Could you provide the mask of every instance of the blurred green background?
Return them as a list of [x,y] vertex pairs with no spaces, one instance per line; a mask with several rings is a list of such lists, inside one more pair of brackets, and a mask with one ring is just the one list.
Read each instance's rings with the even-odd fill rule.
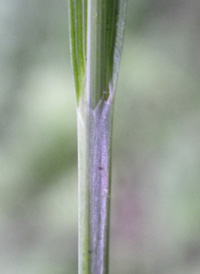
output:
[[[110,274],[199,274],[200,268],[200,84],[200,0],[129,0],[126,33],[115,107],[113,141],[113,165]],[[0,274],[77,274],[77,165],[75,95],[70,63],[68,23],[68,1],[38,0],[33,1],[17,0],[0,0],[0,158]]]

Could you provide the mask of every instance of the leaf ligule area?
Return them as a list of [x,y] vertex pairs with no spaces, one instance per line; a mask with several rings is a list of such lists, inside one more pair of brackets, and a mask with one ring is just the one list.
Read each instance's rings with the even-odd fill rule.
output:
[[[96,106],[101,98],[107,100],[110,94],[113,83],[116,79],[114,76],[114,65],[116,68],[115,53],[121,50],[116,50],[119,33],[121,32],[121,25],[124,20],[123,16],[125,17],[121,11],[124,7],[126,3],[126,0],[69,0],[70,8],[70,29],[71,51],[72,63],[76,94],[78,103],[83,99],[87,97],[93,98],[94,104]],[[89,86],[89,96],[86,91],[87,86]],[[117,59],[119,62],[119,55]]]

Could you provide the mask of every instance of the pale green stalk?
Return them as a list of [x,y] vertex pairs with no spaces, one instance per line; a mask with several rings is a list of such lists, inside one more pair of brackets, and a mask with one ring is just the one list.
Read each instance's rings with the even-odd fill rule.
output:
[[125,18],[126,0],[70,0],[70,20],[72,61],[77,99],[78,144],[79,156],[79,274],[107,274],[109,257],[108,251],[109,241],[109,230],[111,159],[111,142],[113,103],[121,53],[124,24]]

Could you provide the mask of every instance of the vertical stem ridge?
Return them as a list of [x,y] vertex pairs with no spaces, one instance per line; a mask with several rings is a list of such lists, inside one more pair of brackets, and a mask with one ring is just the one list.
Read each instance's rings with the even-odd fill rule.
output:
[[89,222],[90,214],[90,199],[89,182],[88,177],[89,179],[88,161],[89,163],[88,146],[88,117],[86,107],[80,108],[80,106],[77,110],[78,139],[78,182],[79,180],[78,187],[78,201],[79,203],[78,207],[79,233],[78,237],[79,239],[78,243],[79,245],[78,249],[79,257],[79,274],[90,274],[90,226]]

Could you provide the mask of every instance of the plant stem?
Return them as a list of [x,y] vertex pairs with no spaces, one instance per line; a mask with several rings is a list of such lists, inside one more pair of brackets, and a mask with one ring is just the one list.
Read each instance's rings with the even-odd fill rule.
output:
[[69,0],[70,8],[71,51],[75,85],[77,98],[78,149],[79,161],[79,274],[108,274],[109,250],[109,231],[110,197],[111,159],[111,142],[112,128],[113,102],[121,54],[125,16],[126,4],[126,0]]
[[82,109],[78,111],[79,143],[79,202],[79,255],[80,261],[79,270],[81,274],[101,274],[108,273],[108,254],[109,224],[110,170],[110,153],[112,118],[112,100],[103,99],[108,96],[109,91],[106,86],[106,0],[88,0],[87,34],[87,61],[86,76],[87,80],[86,85],[86,104],[81,104]]
[[79,274],[101,274],[108,273],[108,260],[109,218],[110,192],[110,164],[112,117],[112,111],[113,107],[112,102],[101,100],[97,107],[93,109],[86,106],[84,110],[79,108],[77,118],[78,116],[79,168]]

